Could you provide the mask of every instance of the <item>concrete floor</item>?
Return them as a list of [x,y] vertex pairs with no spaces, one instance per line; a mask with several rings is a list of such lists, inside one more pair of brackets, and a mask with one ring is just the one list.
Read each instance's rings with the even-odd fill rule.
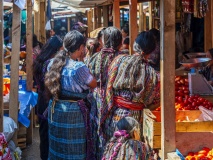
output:
[[39,129],[37,126],[35,129],[34,127],[33,136],[33,141],[32,145],[28,146],[27,147],[27,148],[22,150],[22,160],[40,160],[40,155],[39,146],[40,142],[39,133]]

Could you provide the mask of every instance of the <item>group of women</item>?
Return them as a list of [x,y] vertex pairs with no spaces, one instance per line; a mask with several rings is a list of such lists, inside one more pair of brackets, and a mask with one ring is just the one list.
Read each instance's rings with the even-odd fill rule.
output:
[[63,42],[56,36],[51,37],[49,41],[43,46],[40,53],[34,62],[34,73],[35,79],[39,87],[39,97],[38,108],[41,108],[39,114],[40,115],[41,159],[60,160],[60,159],[87,160],[104,160],[123,159],[127,160],[136,159],[144,160],[148,158],[148,152],[141,135],[142,131],[142,109],[154,105],[159,105],[159,50],[159,31],[153,30],[141,32],[137,37],[133,46],[136,54],[129,55],[121,51],[123,39],[121,31],[114,27],[108,27],[100,31],[96,39],[88,39],[85,46],[85,38],[82,33],[75,30],[68,32],[64,38]]

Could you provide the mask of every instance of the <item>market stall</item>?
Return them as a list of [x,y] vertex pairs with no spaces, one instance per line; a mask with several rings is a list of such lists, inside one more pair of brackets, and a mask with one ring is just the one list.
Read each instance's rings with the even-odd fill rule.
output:
[[[181,70],[183,74],[179,71],[175,72],[175,49],[175,3],[169,1],[160,1],[160,16],[161,44],[161,108],[151,112],[148,110],[144,112],[144,135],[146,140],[150,146],[152,148],[161,150],[161,158],[164,159],[168,158],[171,159],[182,159],[176,154],[174,155],[166,153],[175,152],[177,148],[183,156],[187,156],[189,152],[197,152],[194,157],[190,155],[193,158],[201,156],[207,158],[212,158],[212,154],[211,152],[213,136],[212,131],[213,122],[211,118],[203,120],[200,119],[201,113],[212,113],[212,101],[213,103],[212,94],[212,88],[198,71],[200,69],[197,65],[203,64],[210,61],[207,60],[200,63],[198,58],[196,62],[183,61],[183,65],[191,64],[196,66]],[[205,151],[205,154],[200,153]],[[206,91],[201,93],[204,89]],[[181,76],[175,76],[176,74]],[[192,96],[188,95],[192,93]],[[199,96],[195,94],[201,94]],[[204,106],[202,108],[198,106]]]
[[[32,0],[27,0],[27,20],[26,43],[26,52],[20,51],[20,24],[21,22],[20,17],[20,13],[21,9],[17,5],[13,3],[12,32],[12,48],[7,46],[3,47],[5,42],[2,40],[0,44],[2,49],[1,51],[2,61],[1,65],[2,69],[0,73],[3,76],[1,80],[3,88],[0,94],[2,104],[0,104],[0,123],[1,123],[0,127],[3,127],[3,113],[4,115],[4,119],[8,116],[13,119],[15,124],[17,124],[18,128],[14,130],[13,138],[12,139],[15,144],[14,145],[22,148],[26,148],[26,144],[31,144],[33,136],[33,115],[29,113],[31,113],[31,109],[36,105],[37,101],[37,93],[32,92],[33,81],[32,70]],[[2,32],[0,32],[0,37],[3,39],[3,24],[1,20],[0,23],[0,28]],[[3,20],[3,11],[5,10],[1,10],[1,17]],[[3,128],[0,128],[0,132],[2,132]],[[24,68],[25,72],[20,70]],[[5,130],[5,122],[4,124],[4,128]],[[4,101],[2,100],[4,96]],[[3,1],[2,4],[3,7]]]

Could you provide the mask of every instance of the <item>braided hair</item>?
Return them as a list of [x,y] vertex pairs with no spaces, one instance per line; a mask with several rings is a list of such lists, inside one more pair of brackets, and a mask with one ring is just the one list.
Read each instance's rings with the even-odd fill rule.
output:
[[103,41],[105,48],[111,48],[115,50],[119,50],[119,48],[122,43],[122,34],[119,29],[118,29],[115,27],[109,27],[104,30]]
[[73,53],[80,48],[81,45],[84,44],[84,39],[83,35],[79,32],[75,30],[74,30],[67,33],[64,38],[63,43],[64,50],[60,51],[56,56],[53,61],[53,63],[50,68],[49,73],[48,71],[45,77],[45,84],[50,93],[53,97],[57,99],[59,94],[60,88],[60,82],[61,74],[60,74],[62,69],[66,63],[66,59]]

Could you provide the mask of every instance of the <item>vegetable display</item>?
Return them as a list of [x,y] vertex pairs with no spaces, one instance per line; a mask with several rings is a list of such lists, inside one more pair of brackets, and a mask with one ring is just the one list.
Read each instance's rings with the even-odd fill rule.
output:
[[[184,78],[180,76],[176,76],[175,79],[175,108],[177,111],[182,110],[199,110],[198,106],[202,106],[210,110],[212,110],[213,108],[213,104],[209,101],[207,99],[203,98],[202,97],[198,95],[194,95],[190,96],[189,91],[189,83],[187,78]],[[159,106],[156,110],[156,111],[160,111],[160,107]]]

